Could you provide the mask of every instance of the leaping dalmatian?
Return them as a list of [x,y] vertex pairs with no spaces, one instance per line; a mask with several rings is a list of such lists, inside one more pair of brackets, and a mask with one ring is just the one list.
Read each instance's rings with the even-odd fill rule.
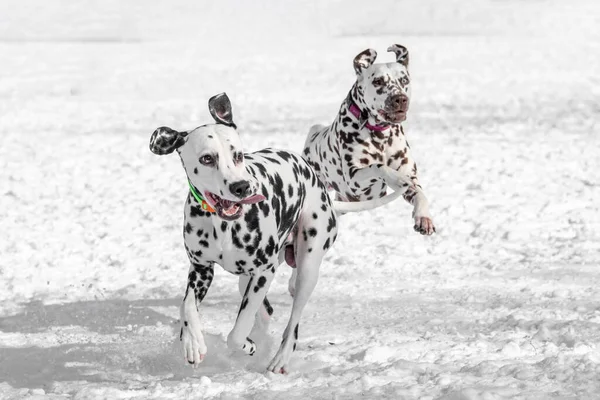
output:
[[[388,185],[393,189],[406,188],[403,198],[413,206],[414,230],[424,235],[432,235],[436,230],[429,211],[429,204],[417,177],[417,166],[411,155],[401,122],[406,120],[411,94],[411,79],[408,71],[409,55],[406,47],[395,44],[387,49],[396,55],[396,62],[375,64],[377,53],[372,49],[364,50],[356,56],[353,63],[357,79],[341,106],[337,116],[330,126],[316,125],[310,129],[304,148],[303,155],[326,186],[336,191],[338,200],[349,201],[368,200],[385,196]],[[410,175],[410,184],[405,181],[406,175]]]

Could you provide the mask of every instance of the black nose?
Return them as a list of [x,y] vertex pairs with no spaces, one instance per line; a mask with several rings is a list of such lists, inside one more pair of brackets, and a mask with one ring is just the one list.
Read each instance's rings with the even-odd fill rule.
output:
[[245,198],[249,195],[250,187],[250,183],[247,181],[239,181],[230,184],[229,188],[232,194],[241,199]]
[[397,108],[401,108],[403,109],[407,107],[408,103],[408,97],[404,95],[396,94],[398,95],[394,95],[389,98],[390,104],[392,107]]

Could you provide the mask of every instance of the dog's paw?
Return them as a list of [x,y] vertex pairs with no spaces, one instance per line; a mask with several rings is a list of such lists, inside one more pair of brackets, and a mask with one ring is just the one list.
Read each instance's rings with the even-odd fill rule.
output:
[[255,353],[257,348],[255,342],[248,338],[247,337],[246,341],[242,347],[242,350],[248,355],[253,356]]
[[431,235],[436,232],[436,229],[434,224],[431,218],[429,217],[415,217],[415,221],[414,228],[415,231],[420,233],[423,235]]
[[[282,342],[280,347],[277,353],[272,360],[267,368],[267,370],[277,374],[287,374],[289,370],[289,361],[293,352],[295,351],[296,347],[296,340],[289,339]],[[287,336],[287,327],[284,333],[284,337]]]
[[291,351],[286,351],[286,349],[282,346],[277,353],[267,368],[267,370],[276,374],[288,374],[288,368],[289,360],[291,356]]
[[239,340],[236,336],[232,330],[228,336],[227,341],[227,345],[230,350],[235,351],[241,351],[247,355],[253,356],[256,353],[257,347],[253,340],[247,337],[245,339]]
[[199,327],[194,329],[191,324],[184,323],[181,328],[180,335],[180,340],[182,344],[183,353],[185,361],[190,364],[195,368],[204,360],[207,352],[207,347],[204,341],[204,338]]

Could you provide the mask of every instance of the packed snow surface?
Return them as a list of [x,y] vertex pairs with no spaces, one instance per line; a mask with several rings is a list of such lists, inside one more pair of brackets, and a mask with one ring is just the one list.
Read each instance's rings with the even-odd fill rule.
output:
[[[25,0],[0,4],[0,399],[445,399],[600,399],[600,5],[597,1],[385,0],[303,1],[65,1]],[[219,269],[201,309],[209,348],[205,362],[195,371],[183,362],[178,340],[178,305],[182,298],[188,267],[181,234],[186,181],[177,156],[156,157],[148,149],[149,134],[160,125],[184,130],[209,122],[207,98],[225,90],[232,100],[241,138],[248,152],[270,146],[300,151],[310,125],[331,122],[354,79],[352,57],[369,46],[378,50],[380,62],[394,59],[385,49],[394,42],[409,47],[413,97],[405,128],[439,233],[430,238],[413,232],[410,206],[401,200],[373,211],[342,216],[340,237],[323,262],[321,277],[300,324],[300,341],[288,375],[265,374],[266,365],[277,349],[292,303],[286,287],[291,268],[281,266],[269,295],[276,312],[267,332],[257,332],[258,354],[251,358],[230,353],[225,344],[240,302],[235,278]]]

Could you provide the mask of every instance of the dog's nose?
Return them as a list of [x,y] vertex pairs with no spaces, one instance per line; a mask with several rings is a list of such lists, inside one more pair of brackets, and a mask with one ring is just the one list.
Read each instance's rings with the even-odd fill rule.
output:
[[389,100],[390,105],[395,109],[406,109],[408,105],[409,100],[407,96],[401,94],[397,94],[390,97]]
[[238,182],[231,183],[229,187],[230,190],[232,194],[241,199],[245,198],[249,195],[250,187],[250,183],[247,181],[236,181]]

